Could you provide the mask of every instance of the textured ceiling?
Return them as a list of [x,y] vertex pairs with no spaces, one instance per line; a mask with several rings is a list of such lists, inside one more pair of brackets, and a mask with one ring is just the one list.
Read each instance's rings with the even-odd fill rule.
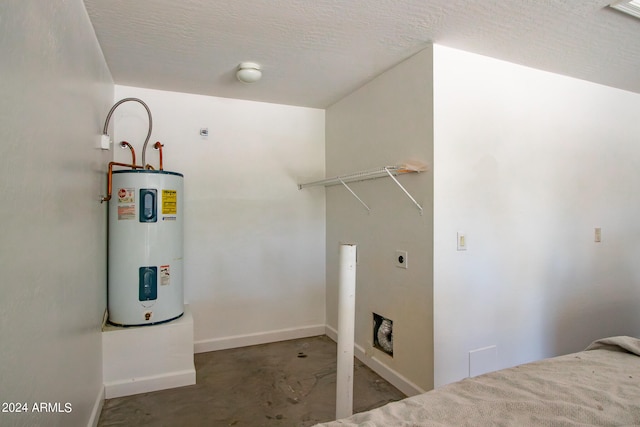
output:
[[[387,69],[422,49],[431,42],[640,93],[640,21],[607,7],[610,0],[231,0],[84,0],[99,41],[116,84],[303,106],[325,108]],[[263,68],[263,80],[249,85],[235,80],[235,69],[241,61],[259,62]]]

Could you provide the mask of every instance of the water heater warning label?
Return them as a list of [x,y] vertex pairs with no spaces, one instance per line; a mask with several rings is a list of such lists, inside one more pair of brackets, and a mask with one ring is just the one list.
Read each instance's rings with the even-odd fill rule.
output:
[[168,265],[161,265],[160,268],[160,272],[159,276],[160,280],[160,284],[161,286],[165,286],[170,284],[170,266]]
[[162,190],[162,215],[177,215],[177,190]]
[[133,188],[120,188],[118,191],[118,203],[121,204],[127,204],[134,203],[135,201],[135,189]]
[[118,207],[117,205],[118,220],[135,220],[135,188],[121,188],[117,190],[118,200]]
[[135,219],[135,205],[127,205],[123,206],[118,206],[118,220],[131,220]]

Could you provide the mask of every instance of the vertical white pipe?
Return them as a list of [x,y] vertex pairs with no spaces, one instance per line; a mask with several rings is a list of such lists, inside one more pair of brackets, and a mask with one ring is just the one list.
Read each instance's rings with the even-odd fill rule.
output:
[[354,353],[355,305],[356,277],[356,244],[340,244],[339,280],[338,323],[337,364],[336,393],[336,419],[344,418],[353,415],[353,387]]

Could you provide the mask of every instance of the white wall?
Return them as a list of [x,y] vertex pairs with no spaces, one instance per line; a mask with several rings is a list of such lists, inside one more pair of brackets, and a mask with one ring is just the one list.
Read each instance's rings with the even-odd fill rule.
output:
[[[344,187],[327,187],[327,322],[330,328],[337,329],[338,249],[341,242],[356,243],[358,247],[355,338],[360,358],[408,394],[432,388],[433,324],[432,277],[433,273],[432,232],[433,180],[431,171],[418,174],[400,176],[399,180],[424,208],[424,215],[420,215],[416,207],[390,178],[354,183],[349,185],[371,208],[370,214]],[[390,165],[413,159],[432,164],[432,51],[430,47],[384,73],[327,109],[326,129],[327,137],[326,147],[327,177]],[[373,347],[373,312],[393,320],[394,353],[393,358]],[[408,270],[395,267],[395,250],[408,251]],[[312,188],[307,191],[322,192],[323,188]]]
[[[608,335],[640,335],[640,300],[638,250],[640,203],[638,198],[640,147],[640,95],[626,92],[435,45],[434,66],[435,156],[434,239],[435,379],[436,387],[468,376],[468,351],[496,344],[498,368],[583,349],[593,340]],[[456,231],[466,232],[468,251],[456,252]],[[602,243],[594,243],[594,227],[602,227]]]
[[[185,178],[185,248],[184,277],[185,295],[194,316],[196,352],[325,332],[325,267],[324,252],[325,230],[325,194],[298,190],[297,182],[324,175],[324,114],[323,110],[120,86],[116,86],[115,100],[136,96],[149,104],[153,117],[153,133],[149,148],[157,139],[164,143],[164,169],[183,173]],[[119,106],[113,117],[115,143],[125,139],[134,146],[139,160],[147,130],[147,116],[143,107],[134,101]],[[115,160],[130,162],[129,152],[118,148]],[[148,148],[147,161],[157,167],[157,152]],[[199,136],[199,129],[209,128],[209,138]]]
[[[0,195],[0,268],[2,272],[0,306],[0,395],[3,401],[28,403],[29,413],[12,414],[0,412],[0,426],[72,426],[85,425],[98,414],[102,394],[101,323],[106,303],[106,206],[99,203],[98,197],[106,185],[106,167],[111,153],[98,150],[95,145],[105,116],[113,100],[113,83],[81,0],[61,2],[21,1],[4,2],[0,11],[0,94]],[[41,402],[71,404],[71,413],[32,413],[32,404]]]

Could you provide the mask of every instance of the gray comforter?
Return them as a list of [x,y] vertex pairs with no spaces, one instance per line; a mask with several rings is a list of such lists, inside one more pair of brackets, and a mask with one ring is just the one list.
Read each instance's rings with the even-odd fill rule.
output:
[[522,365],[463,380],[441,388],[341,420],[317,425],[326,427],[347,426],[502,426],[531,426],[640,425],[640,339],[628,337],[614,337],[595,341],[585,351]]

